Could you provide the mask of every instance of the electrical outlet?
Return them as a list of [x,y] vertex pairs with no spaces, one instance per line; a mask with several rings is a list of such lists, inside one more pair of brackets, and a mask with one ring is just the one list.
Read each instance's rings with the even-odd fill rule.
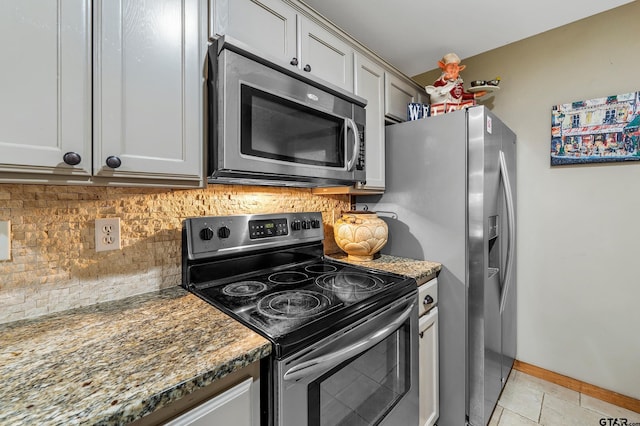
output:
[[107,218],[103,219],[95,219],[95,242],[96,252],[112,250],[121,250],[120,227],[120,218]]
[[11,256],[11,230],[10,221],[0,221],[0,260],[10,260]]

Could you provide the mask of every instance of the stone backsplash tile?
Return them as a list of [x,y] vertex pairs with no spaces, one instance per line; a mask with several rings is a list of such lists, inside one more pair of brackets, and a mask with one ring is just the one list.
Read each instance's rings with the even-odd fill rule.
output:
[[[118,299],[179,284],[181,277],[181,228],[183,219],[193,216],[312,211],[322,211],[325,228],[325,251],[330,254],[340,251],[333,239],[333,221],[350,206],[348,195],[315,195],[308,189],[222,185],[212,185],[205,189],[184,190],[136,188],[0,184],[0,220],[11,220],[11,260],[0,261],[0,324],[101,302]],[[122,251],[95,252],[94,220],[107,217],[120,217]]]

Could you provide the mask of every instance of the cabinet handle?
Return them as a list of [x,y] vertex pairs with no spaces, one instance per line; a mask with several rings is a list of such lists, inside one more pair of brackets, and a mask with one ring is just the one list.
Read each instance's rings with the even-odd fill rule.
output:
[[295,56],[290,62],[291,65],[295,66],[299,65],[297,64],[299,63],[297,58]]
[[81,157],[78,153],[72,152],[68,152],[63,155],[63,161],[68,165],[74,166],[75,165],[79,164],[81,161]]
[[304,71],[309,72],[311,71],[311,67],[308,63],[303,69]]
[[106,160],[106,165],[111,168],[115,169],[121,166],[122,163],[119,157],[115,156],[108,156]]
[[434,299],[429,295],[428,295],[424,298],[423,303],[424,305],[428,305],[433,303],[434,301]]

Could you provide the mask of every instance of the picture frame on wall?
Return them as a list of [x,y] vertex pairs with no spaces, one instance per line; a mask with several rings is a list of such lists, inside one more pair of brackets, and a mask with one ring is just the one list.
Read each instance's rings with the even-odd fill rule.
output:
[[628,93],[556,105],[552,106],[551,117],[551,131],[550,162],[551,166],[597,163],[640,161],[640,91]]

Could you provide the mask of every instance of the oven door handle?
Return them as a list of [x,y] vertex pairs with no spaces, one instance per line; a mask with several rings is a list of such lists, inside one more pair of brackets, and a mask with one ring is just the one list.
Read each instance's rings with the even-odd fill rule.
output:
[[291,368],[283,374],[283,379],[289,381],[294,381],[319,372],[326,371],[348,359],[369,349],[385,339],[395,332],[410,316],[414,308],[416,301],[412,300],[404,306],[408,306],[400,315],[385,327],[370,334],[364,337],[357,342],[337,351],[303,362]]

